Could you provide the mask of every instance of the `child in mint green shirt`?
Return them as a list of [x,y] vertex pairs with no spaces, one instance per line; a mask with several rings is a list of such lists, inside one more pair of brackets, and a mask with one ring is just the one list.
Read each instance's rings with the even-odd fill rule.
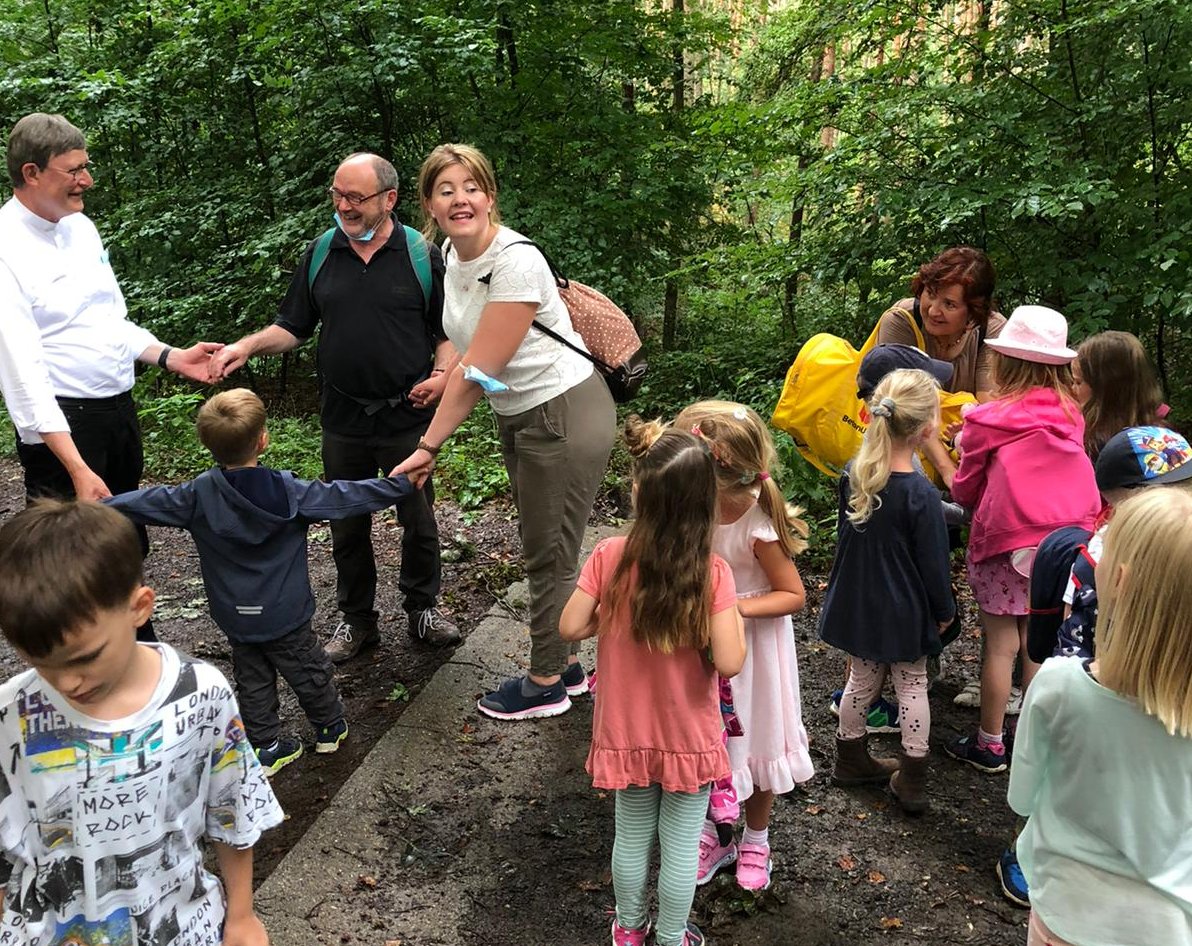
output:
[[1192,685],[1192,529],[1192,495],[1183,490],[1147,490],[1116,508],[1095,573],[1100,605],[1095,659],[1057,658],[1046,661],[1029,688],[1019,724],[1009,789],[1010,806],[1030,819],[1018,841],[1018,855],[1031,890],[1032,916],[1027,943],[1090,946],[1192,946]]

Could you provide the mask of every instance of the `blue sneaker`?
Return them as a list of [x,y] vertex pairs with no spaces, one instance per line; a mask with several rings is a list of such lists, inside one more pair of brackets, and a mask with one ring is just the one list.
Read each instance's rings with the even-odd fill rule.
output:
[[1009,848],[1002,853],[996,866],[996,871],[1004,897],[1012,903],[1023,908],[1030,908],[1029,888],[1013,848]]
[[977,735],[973,734],[945,742],[944,749],[947,754],[958,761],[966,762],[981,771],[990,774],[1000,773],[1007,769],[1007,755],[1004,749],[1000,754],[988,748],[983,748],[978,745]]
[[496,719],[507,720],[520,720],[561,715],[571,708],[571,702],[562,679],[535,695],[526,694],[524,684],[528,682],[528,677],[518,677],[503,682],[496,691],[487,694],[478,701],[477,708],[482,713]]
[[579,661],[573,663],[569,663],[562,675],[562,681],[569,696],[574,697],[582,695],[589,691],[588,677]]
[[303,754],[303,747],[300,740],[292,736],[282,736],[267,747],[256,750],[256,755],[267,777],[272,777],[286,765],[298,759]]
[[340,744],[348,736],[348,727],[345,719],[341,718],[328,726],[319,728],[316,738],[315,751],[319,754],[327,754],[336,752]]
[[[871,734],[884,733],[900,733],[898,704],[887,700],[883,697],[879,696],[877,700],[871,705],[867,714],[866,725],[867,732]],[[843,689],[837,689],[832,694],[829,709],[835,716],[839,716],[840,704],[843,694]]]

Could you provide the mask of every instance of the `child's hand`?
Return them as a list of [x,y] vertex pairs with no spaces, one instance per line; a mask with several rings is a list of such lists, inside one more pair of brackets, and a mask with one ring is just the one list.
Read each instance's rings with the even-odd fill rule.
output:
[[260,918],[254,912],[238,918],[228,916],[225,920],[222,946],[269,946],[270,940],[267,932]]

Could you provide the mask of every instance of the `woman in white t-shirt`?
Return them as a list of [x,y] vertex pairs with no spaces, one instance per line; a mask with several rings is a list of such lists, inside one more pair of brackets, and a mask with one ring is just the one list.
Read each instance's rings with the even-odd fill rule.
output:
[[451,374],[432,423],[414,453],[392,472],[405,473],[419,486],[432,470],[437,452],[485,395],[498,421],[503,453],[518,513],[530,593],[531,662],[527,676],[506,681],[478,702],[481,713],[509,720],[558,715],[570,708],[570,697],[587,691],[587,679],[571,645],[558,635],[558,618],[575,584],[581,540],[615,438],[615,408],[607,387],[588,360],[532,326],[535,320],[582,348],[544,255],[523,236],[499,223],[495,175],[487,158],[472,146],[446,143],[433,150],[421,167],[418,189],[431,237],[436,229],[447,236],[443,327],[461,356]]

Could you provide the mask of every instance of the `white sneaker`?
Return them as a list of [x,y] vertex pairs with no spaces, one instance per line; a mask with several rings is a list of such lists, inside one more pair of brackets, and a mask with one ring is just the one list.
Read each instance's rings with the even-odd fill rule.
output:
[[1023,695],[1021,688],[1017,686],[1013,686],[1006,707],[1005,714],[1010,716],[1019,715],[1022,709]]
[[954,698],[954,705],[966,707],[979,707],[981,690],[979,681],[975,681],[967,684]]

